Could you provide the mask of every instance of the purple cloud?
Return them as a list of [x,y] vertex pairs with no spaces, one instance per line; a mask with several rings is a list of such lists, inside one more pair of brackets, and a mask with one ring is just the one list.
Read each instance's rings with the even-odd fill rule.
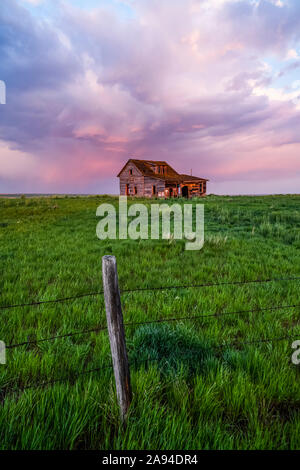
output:
[[[2,0],[0,15],[0,47],[3,69],[1,77],[7,83],[7,105],[0,111],[0,193],[10,190],[47,191],[106,191],[111,187],[117,192],[117,182],[113,177],[129,156],[168,160],[178,171],[187,172],[191,166],[195,174],[220,181],[238,181],[246,178],[259,180],[271,175],[274,189],[282,176],[300,179],[299,138],[300,107],[294,94],[276,88],[276,78],[280,70],[270,70],[265,61],[266,53],[283,58],[290,46],[297,47],[299,39],[300,3],[291,0],[280,5],[270,1],[222,1],[172,0],[147,2],[143,0],[129,3],[135,14],[125,18],[115,6],[104,5],[92,11],[75,8],[71,2],[56,3],[56,14],[48,18],[32,14],[16,0]],[[288,76],[292,65],[282,63],[281,69]]]

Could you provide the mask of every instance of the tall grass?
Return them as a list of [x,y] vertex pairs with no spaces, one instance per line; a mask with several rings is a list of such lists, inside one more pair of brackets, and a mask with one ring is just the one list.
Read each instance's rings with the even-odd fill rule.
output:
[[[78,373],[111,363],[107,332],[80,335],[7,351],[7,366],[0,366],[0,390],[2,405],[0,411],[1,449],[271,449],[294,449],[300,447],[300,403],[299,368],[291,363],[292,348],[289,341],[248,345],[242,343],[261,338],[300,334],[298,308],[279,310],[149,325],[127,327],[126,332],[132,376],[133,398],[128,425],[125,431],[120,428],[112,371],[108,369],[75,378]],[[300,196],[238,197],[211,196],[199,202],[205,203],[205,244],[201,251],[186,251],[182,240],[113,240],[99,241],[96,236],[96,207],[103,202],[118,203],[117,198],[96,196],[73,198],[64,197],[0,199],[0,305],[52,299],[101,290],[101,256],[111,253],[117,256],[120,286],[124,289],[151,286],[196,284],[220,281],[300,276]],[[261,308],[266,306],[299,304],[299,281],[241,285],[122,294],[125,323]],[[95,296],[68,302],[1,311],[0,338],[8,344],[106,325],[103,297]],[[18,389],[36,382],[67,377],[71,379],[42,388]],[[222,349],[217,346],[238,339],[237,345]]]

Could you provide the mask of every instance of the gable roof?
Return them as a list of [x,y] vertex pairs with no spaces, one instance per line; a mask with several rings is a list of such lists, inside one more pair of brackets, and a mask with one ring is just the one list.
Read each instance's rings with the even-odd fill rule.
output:
[[[129,162],[133,163],[143,176],[146,176],[166,181],[172,179],[177,180],[180,176],[167,162],[163,161],[144,160],[136,159],[129,159],[123,167],[117,176],[119,177]],[[165,174],[154,173],[154,166],[162,166],[166,167]]]
[[[133,163],[143,176],[159,179],[164,181],[168,183],[177,183],[201,181],[208,181],[207,179],[201,178],[196,177],[177,173],[167,162],[163,161],[146,160],[134,159],[129,159],[118,174],[117,176],[119,177],[129,162]],[[154,166],[163,166],[167,168],[164,174],[159,174],[154,172],[153,169]]]

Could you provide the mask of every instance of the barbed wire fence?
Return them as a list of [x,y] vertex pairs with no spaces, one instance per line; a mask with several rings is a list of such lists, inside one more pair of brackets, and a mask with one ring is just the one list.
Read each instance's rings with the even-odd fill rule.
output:
[[[285,277],[249,280],[232,281],[213,283],[192,284],[180,285],[144,287],[135,288],[131,289],[120,289],[121,294],[125,293],[129,293],[150,291],[180,289],[194,288],[211,287],[215,287],[227,285],[241,285],[265,283],[300,280],[300,275],[295,277]],[[16,304],[6,305],[0,306],[0,310],[10,309],[15,308],[37,306],[45,304],[52,304],[75,300],[81,298],[87,297],[98,296],[105,292],[101,290],[96,292],[84,293],[62,298],[45,300],[41,301],[35,301],[27,303]]]
[[[81,377],[107,370],[114,370],[116,381],[117,393],[121,409],[121,418],[125,419],[131,396],[129,368],[132,364],[128,361],[126,348],[124,327],[130,327],[154,324],[171,323],[181,321],[211,319],[220,317],[245,315],[255,313],[288,309],[290,310],[300,308],[300,304],[274,305],[244,310],[209,313],[203,313],[199,315],[191,315],[171,317],[132,322],[123,322],[121,303],[118,299],[121,294],[187,289],[198,289],[206,287],[233,286],[242,286],[250,284],[262,284],[282,282],[300,281],[300,276],[281,277],[262,279],[215,282],[196,284],[172,285],[140,287],[129,289],[119,289],[117,274],[116,261],[113,256],[104,256],[103,265],[110,262],[110,277],[105,289],[105,274],[103,269],[104,289],[96,292],[83,293],[61,298],[36,301],[25,303],[4,305],[0,306],[0,310],[6,310],[75,301],[75,300],[90,297],[97,297],[104,295],[106,303],[107,326],[96,326],[91,328],[43,338],[14,343],[6,345],[7,350],[31,346],[36,346],[41,343],[104,331],[108,330],[112,355],[112,363],[76,373],[69,374],[63,377],[51,378],[51,380],[39,381],[22,387],[17,385],[21,381],[16,377],[13,386],[9,385],[4,387],[5,393],[12,392],[20,392],[30,389],[49,386],[58,383],[73,381]],[[300,334],[291,333],[280,337],[260,338],[249,341],[238,339],[210,348],[217,350],[233,347],[269,343],[275,343],[283,341],[293,341],[300,338]],[[125,356],[114,355],[114,348],[112,343],[117,340],[122,342],[122,338],[117,338],[120,331],[125,345]],[[109,327],[111,316],[109,312],[112,308],[113,317],[117,318],[117,336],[113,326]],[[151,362],[157,362],[158,359],[149,358],[138,361],[134,361],[134,365]],[[124,393],[128,405],[122,410],[121,404]],[[118,383],[117,376],[123,381],[123,387]],[[107,299],[109,293],[114,295],[110,298],[108,306]],[[129,379],[129,389],[126,383]],[[111,291],[113,285],[114,289]]]

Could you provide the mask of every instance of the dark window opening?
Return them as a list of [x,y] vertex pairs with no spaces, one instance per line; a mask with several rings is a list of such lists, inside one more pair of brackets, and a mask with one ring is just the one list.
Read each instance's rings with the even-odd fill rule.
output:
[[131,175],[133,174],[133,170],[131,168],[129,171],[130,176]]
[[129,195],[130,191],[129,188],[129,184],[126,184],[125,193],[127,195]]
[[152,195],[155,195],[156,193],[156,187],[154,184],[152,187]]
[[182,189],[182,197],[187,197],[188,199],[189,195],[189,190],[187,186],[183,186]]
[[137,195],[138,190],[137,192],[137,188],[138,187],[134,186],[134,195]]

